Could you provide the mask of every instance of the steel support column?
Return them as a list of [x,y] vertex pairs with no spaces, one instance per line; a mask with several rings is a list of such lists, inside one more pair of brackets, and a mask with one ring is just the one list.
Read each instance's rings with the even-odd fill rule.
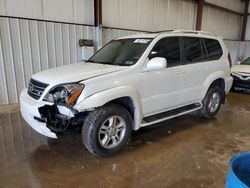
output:
[[249,4],[249,0],[245,0],[245,5],[243,19],[242,29],[241,40],[244,41],[245,39],[246,30],[247,24],[248,14],[249,16],[248,10]]
[[102,45],[102,0],[94,0],[94,17],[95,33],[95,51],[97,51]]
[[201,30],[202,24],[203,9],[204,5],[204,0],[198,0],[197,2],[198,8],[197,6],[197,11],[196,26],[196,30]]

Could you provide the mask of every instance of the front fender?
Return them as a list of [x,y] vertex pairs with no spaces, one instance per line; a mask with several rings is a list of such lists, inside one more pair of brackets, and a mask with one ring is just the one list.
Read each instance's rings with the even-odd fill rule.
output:
[[134,120],[133,129],[136,130],[140,128],[140,124],[142,119],[142,107],[139,93],[138,92],[133,86],[129,85],[123,85],[125,86],[120,86],[102,91],[99,92],[89,96],[74,106],[74,110],[75,109],[79,112],[86,111],[90,111],[94,109],[95,108],[100,107],[113,100],[123,97],[131,97],[129,98],[133,101],[134,109],[135,107],[134,114]]

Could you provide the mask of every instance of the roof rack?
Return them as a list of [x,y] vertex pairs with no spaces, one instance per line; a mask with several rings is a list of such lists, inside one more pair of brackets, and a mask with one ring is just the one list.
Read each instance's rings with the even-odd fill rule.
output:
[[206,31],[202,31],[190,30],[186,30],[174,29],[176,30],[172,29],[168,29],[170,30],[163,30],[159,31],[147,32],[148,33],[154,34],[152,33],[159,34],[168,32],[179,33],[187,33],[203,35],[202,34],[204,35],[216,36],[218,36],[214,34]]
[[206,34],[207,35],[216,36],[216,35],[206,31],[202,31],[190,30],[173,30],[174,33],[186,33],[201,34]]
[[163,30],[150,32],[148,33],[158,33],[169,32],[173,32],[174,30],[175,29],[170,29],[168,30]]

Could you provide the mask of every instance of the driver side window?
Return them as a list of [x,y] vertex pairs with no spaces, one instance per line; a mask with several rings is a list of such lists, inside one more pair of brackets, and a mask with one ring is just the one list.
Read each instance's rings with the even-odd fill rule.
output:
[[168,37],[166,38],[160,39],[156,44],[151,52],[150,56],[149,57],[150,59],[154,57],[161,57],[166,58],[167,62],[167,67],[172,67],[177,66],[181,64],[180,53],[180,47],[179,38],[177,37]]

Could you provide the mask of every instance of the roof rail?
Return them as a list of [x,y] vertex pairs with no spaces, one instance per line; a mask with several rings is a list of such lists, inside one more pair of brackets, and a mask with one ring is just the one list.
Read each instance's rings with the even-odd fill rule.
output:
[[213,36],[217,36],[216,35],[206,31],[202,31],[190,30],[175,30],[172,32],[177,33],[187,33],[200,34],[204,34]]
[[166,30],[154,31],[151,33],[160,33],[169,32],[173,32],[175,30],[173,29],[168,29]]

